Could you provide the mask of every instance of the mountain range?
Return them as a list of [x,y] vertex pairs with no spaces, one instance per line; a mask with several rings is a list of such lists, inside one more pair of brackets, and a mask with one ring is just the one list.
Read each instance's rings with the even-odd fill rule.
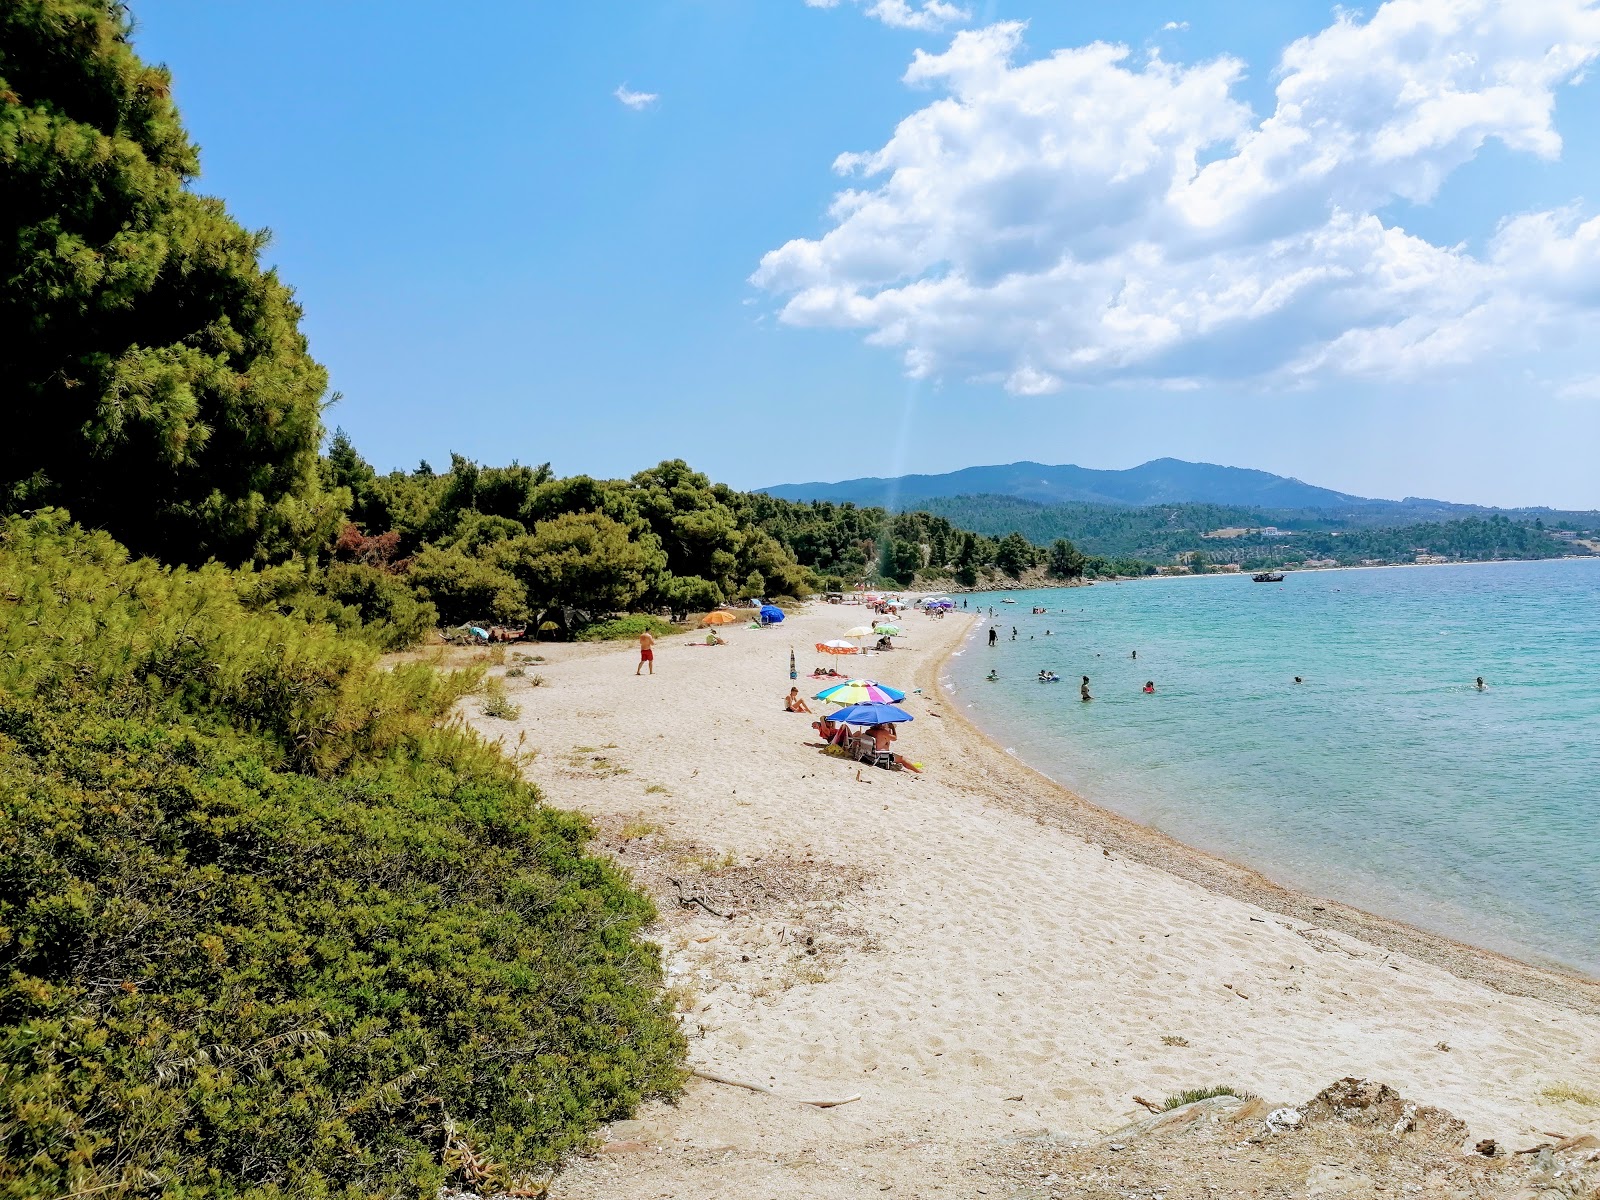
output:
[[1337,510],[1346,518],[1357,514],[1384,521],[1434,519],[1498,512],[1534,515],[1554,512],[1540,507],[1504,510],[1414,497],[1395,500],[1357,496],[1259,470],[1160,458],[1123,470],[1100,470],[1068,464],[1050,465],[1027,461],[1001,465],[971,467],[942,474],[923,474],[779,485],[758,489],[779,498],[803,501],[820,500],[901,510],[920,506],[926,501],[955,497],[998,497],[1040,505],[1081,504],[1135,507],[1169,504],[1207,504],[1275,511]]

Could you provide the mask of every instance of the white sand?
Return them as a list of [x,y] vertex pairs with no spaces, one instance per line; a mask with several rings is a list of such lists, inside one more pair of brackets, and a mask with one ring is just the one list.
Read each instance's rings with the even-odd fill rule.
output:
[[[775,630],[725,629],[728,647],[689,647],[683,636],[659,642],[655,677],[636,678],[633,647],[542,647],[544,687],[508,680],[524,714],[516,723],[472,719],[491,736],[522,730],[541,756],[529,771],[553,804],[587,811],[614,834],[626,818],[658,823],[663,832],[629,847],[634,858],[676,838],[757,866],[797,860],[864,870],[806,909],[780,897],[724,920],[664,903],[660,936],[677,982],[689,988],[690,1064],[772,1086],[777,1097],[694,1079],[677,1107],[657,1105],[609,1132],[611,1150],[573,1165],[553,1193],[562,1197],[968,1196],[984,1184],[979,1159],[1012,1136],[1046,1129],[1089,1138],[1143,1114],[1131,1099],[1223,1082],[1278,1100],[1304,1100],[1342,1075],[1368,1076],[1461,1116],[1477,1136],[1530,1145],[1536,1130],[1600,1131],[1600,1109],[1542,1097],[1545,1086],[1600,1081],[1600,991],[1326,905],[1311,924],[1310,901],[1090,809],[981,740],[936,693],[934,671],[976,618],[907,616],[903,650],[835,662],[903,687],[922,686],[897,748],[926,765],[925,775],[865,769],[820,754],[807,718],[781,712],[792,645],[803,673],[820,660],[810,646],[860,622],[863,609],[812,605]],[[861,1101],[825,1111],[784,1099],[856,1094]],[[628,773],[596,776],[595,752]],[[693,889],[693,863],[673,870]]]

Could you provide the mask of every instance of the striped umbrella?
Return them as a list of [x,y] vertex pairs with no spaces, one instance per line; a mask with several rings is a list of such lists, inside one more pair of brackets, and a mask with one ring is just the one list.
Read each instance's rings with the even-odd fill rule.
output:
[[816,694],[815,698],[843,705],[853,705],[867,703],[897,703],[904,700],[907,693],[869,679],[851,679],[827,688]]

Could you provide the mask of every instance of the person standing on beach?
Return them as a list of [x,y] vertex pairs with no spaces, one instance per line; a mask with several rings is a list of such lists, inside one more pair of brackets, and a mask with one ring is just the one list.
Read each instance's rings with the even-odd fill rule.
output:
[[649,631],[641,632],[639,637],[640,653],[640,662],[636,670],[636,677],[647,665],[649,668],[649,674],[653,676],[653,647],[654,639]]
[[1090,693],[1089,686],[1090,681],[1088,675],[1083,675],[1080,687],[1080,700],[1086,702],[1091,701],[1093,698]]
[[996,627],[991,627],[988,638],[988,643],[991,648],[997,645],[998,637],[998,632]]

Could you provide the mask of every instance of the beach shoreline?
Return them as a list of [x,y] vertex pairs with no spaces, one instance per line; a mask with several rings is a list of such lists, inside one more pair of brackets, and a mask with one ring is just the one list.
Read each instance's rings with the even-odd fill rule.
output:
[[[552,805],[584,812],[597,826],[596,851],[609,855],[657,900],[659,941],[696,1072],[771,1088],[766,1093],[695,1077],[676,1104],[653,1103],[606,1130],[599,1153],[573,1161],[551,1195],[568,1200],[690,1196],[745,1200],[781,1195],[965,1197],[1003,1147],[1034,1135],[1097,1139],[1142,1114],[1134,1100],[1225,1082],[1275,1102],[1302,1101],[1343,1076],[1366,1076],[1457,1114],[1474,1134],[1519,1144],[1546,1128],[1600,1131],[1600,1111],[1554,1098],[1600,1056],[1600,1010],[1596,987],[1294,892],[1088,803],[999,748],[957,711],[939,677],[983,614],[933,620],[909,613],[896,651],[829,663],[913,690],[897,750],[923,765],[922,774],[866,769],[825,755],[807,718],[782,711],[791,645],[802,667],[862,610],[813,603],[769,631],[727,627],[722,648],[682,634],[657,640],[654,676],[637,676],[631,646],[538,646],[540,685],[506,680],[521,717],[498,722],[463,704],[472,726],[536,753],[527,772]],[[807,1097],[853,1101],[823,1110],[796,1101]]]
[[[1021,810],[1031,817],[1047,817],[1074,835],[1098,841],[1145,864],[1229,896],[1294,919],[1324,925],[1385,948],[1416,957],[1457,975],[1514,995],[1534,996],[1600,1015],[1600,980],[1560,964],[1529,962],[1514,955],[1455,938],[1272,879],[1262,870],[1185,842],[1154,827],[1095,803],[1006,749],[952,702],[945,716],[964,726],[967,736],[987,748],[993,770],[1001,768],[1017,772],[1026,779],[1024,790],[1038,795]],[[923,668],[922,685],[945,692],[947,663],[958,647],[953,646],[938,663]],[[974,614],[974,631],[988,618]]]

